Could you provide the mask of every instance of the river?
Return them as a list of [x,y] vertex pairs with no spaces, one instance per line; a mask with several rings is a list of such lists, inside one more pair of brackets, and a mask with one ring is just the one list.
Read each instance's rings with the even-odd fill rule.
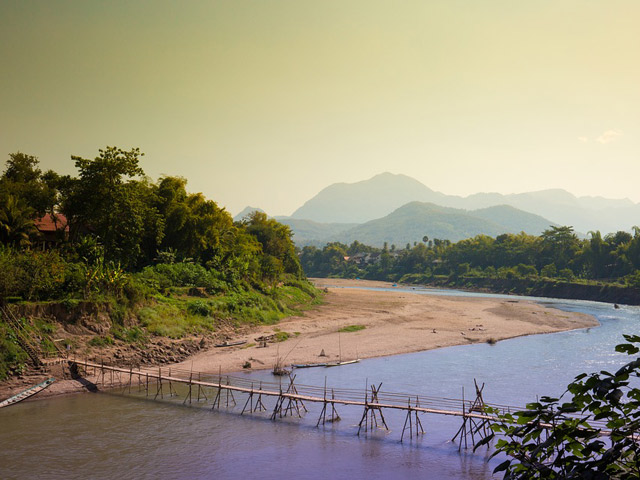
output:
[[[405,416],[400,412],[384,413],[391,431],[380,430],[356,437],[361,410],[347,407],[338,408],[342,421],[315,428],[320,406],[311,406],[303,419],[269,420],[269,413],[239,416],[244,400],[234,409],[213,410],[202,404],[182,405],[182,399],[152,401],[141,395],[125,395],[114,392],[57,397],[44,401],[25,402],[0,411],[0,479],[46,478],[51,479],[165,478],[178,479],[208,478],[241,479],[357,479],[488,479],[497,462],[486,448],[458,453],[458,445],[449,441],[460,425],[460,419],[421,415],[426,435],[399,443]],[[494,345],[476,344],[368,360],[338,368],[297,370],[296,382],[311,385],[324,385],[355,388],[382,382],[383,390],[460,398],[463,386],[468,398],[473,390],[473,379],[485,384],[484,401],[521,406],[541,395],[560,395],[574,376],[583,371],[614,370],[628,358],[613,351],[616,344],[623,342],[622,333],[636,334],[640,329],[640,307],[623,306],[619,309],[604,303],[549,299],[535,299],[562,309],[592,314],[601,322],[601,327],[505,340]],[[410,289],[413,293],[476,296],[485,295],[464,292]],[[268,372],[246,373],[250,378],[274,380]],[[266,408],[273,408],[274,399],[269,399]]]

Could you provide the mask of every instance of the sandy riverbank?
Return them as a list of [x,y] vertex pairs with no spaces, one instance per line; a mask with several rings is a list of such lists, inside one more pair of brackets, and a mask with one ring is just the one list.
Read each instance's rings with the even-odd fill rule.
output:
[[[313,279],[316,286],[327,289],[325,303],[299,316],[289,317],[276,325],[256,328],[251,334],[239,336],[232,340],[246,340],[246,345],[235,347],[213,348],[194,355],[176,366],[203,372],[238,372],[249,361],[253,369],[271,369],[278,356],[285,357],[285,364],[317,363],[339,360],[340,350],[342,360],[360,359],[414,352],[449,346],[500,340],[525,335],[556,332],[573,329],[598,326],[597,320],[590,315],[565,312],[519,299],[504,299],[434,296],[400,291],[380,291],[361,289],[357,287],[389,287],[390,283],[355,280],[332,279]],[[56,383],[37,397],[43,397],[85,390],[80,383],[72,380],[65,380]],[[270,335],[278,331],[288,332],[290,339],[260,348],[255,339],[263,335]],[[362,325],[364,329],[352,332],[338,333],[340,329],[350,325]],[[6,384],[3,397],[14,388]],[[323,350],[326,356],[319,356]]]
[[[216,348],[197,354],[179,365],[197,371],[216,372],[220,369],[224,372],[239,371],[245,362],[250,362],[253,368],[271,368],[278,357],[286,357],[285,364],[317,363],[338,360],[341,346],[341,359],[345,360],[401,354],[450,346],[499,340],[525,335],[556,332],[573,329],[598,326],[597,320],[590,315],[565,312],[516,298],[507,300],[487,298],[451,297],[424,295],[402,291],[372,291],[356,287],[389,287],[390,283],[355,280],[333,279],[313,279],[316,286],[328,289],[324,304],[300,316],[287,318],[274,327],[262,327],[251,335],[238,338],[252,344],[259,335],[272,334],[276,329],[293,334],[287,341],[261,348],[254,346],[247,348],[238,347]],[[363,325],[365,329],[338,334],[339,329],[350,325]],[[319,356],[323,349],[327,357]]]

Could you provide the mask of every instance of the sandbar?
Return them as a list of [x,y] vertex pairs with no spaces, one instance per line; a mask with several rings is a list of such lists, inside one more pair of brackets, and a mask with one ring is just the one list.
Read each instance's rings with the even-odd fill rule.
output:
[[[289,317],[272,326],[259,328],[234,340],[245,340],[247,344],[237,347],[213,348],[199,353],[177,365],[202,372],[238,372],[249,362],[252,369],[271,369],[279,357],[284,365],[333,362],[401,354],[474,343],[493,342],[524,335],[541,334],[598,326],[598,321],[591,315],[563,311],[516,297],[512,299],[427,295],[401,289],[389,291],[370,290],[370,288],[391,287],[391,283],[357,280],[333,279],[311,279],[316,286],[325,290],[324,303],[298,316]],[[272,334],[279,331],[291,334],[286,341],[267,344],[267,348],[259,348],[256,338]],[[354,325],[364,326],[361,330],[339,333],[341,329]]]

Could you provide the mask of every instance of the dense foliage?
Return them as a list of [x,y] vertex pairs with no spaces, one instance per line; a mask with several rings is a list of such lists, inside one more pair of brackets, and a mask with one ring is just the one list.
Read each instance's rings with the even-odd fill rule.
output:
[[604,236],[599,232],[589,232],[588,239],[580,239],[570,226],[551,227],[538,236],[524,234],[505,234],[494,237],[480,235],[454,243],[444,240],[424,238],[423,242],[406,245],[405,249],[399,249],[394,246],[378,249],[355,242],[348,246],[340,243],[330,243],[321,249],[311,246],[303,248],[301,262],[307,276],[329,276],[399,281],[427,281],[435,276],[497,278],[551,278],[567,280],[582,279],[621,283],[633,286],[640,286],[640,228],[633,226],[633,234],[621,231]]
[[[77,177],[59,175],[51,171],[42,173],[35,157],[19,153],[11,155],[0,181],[0,298],[17,297],[27,300],[45,300],[88,295],[92,292],[130,294],[144,286],[153,288],[195,285],[218,291],[241,286],[261,289],[280,281],[285,275],[300,279],[304,276],[293,245],[289,228],[258,213],[236,224],[227,212],[202,195],[187,192],[185,179],[177,177],[162,177],[155,183],[146,177],[139,163],[142,155],[138,149],[123,150],[108,146],[93,160],[72,156],[79,173]],[[45,244],[33,221],[48,213],[59,226],[56,243]],[[190,264],[177,270],[175,263]],[[64,227],[64,217],[68,223],[68,232]]]
[[[543,397],[538,401],[527,405],[527,410],[499,416],[500,421],[491,426],[494,432],[481,443],[485,443],[498,436],[496,454],[504,451],[510,458],[497,466],[495,472],[504,471],[506,479],[636,479],[640,478],[640,392],[637,381],[640,376],[640,358],[636,358],[612,373],[605,371],[577,376],[560,398]],[[617,351],[633,355],[639,352],[640,337],[625,335],[625,339],[630,342],[616,346]]]

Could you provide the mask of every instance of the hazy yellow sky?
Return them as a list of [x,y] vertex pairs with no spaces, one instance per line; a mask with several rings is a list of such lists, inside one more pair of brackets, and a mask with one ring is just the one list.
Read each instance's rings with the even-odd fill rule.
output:
[[72,154],[93,158],[103,146],[139,147],[146,153],[142,166],[153,179],[163,174],[186,176],[191,191],[201,191],[234,214],[247,205],[261,207],[271,214],[289,214],[329,183],[359,181],[385,171],[407,174],[444,193],[465,195],[481,191],[508,193],[559,187],[578,195],[596,195],[640,201],[640,3],[636,0],[468,0],[416,1],[331,0],[129,1],[6,1],[0,2],[0,159],[17,150],[38,156],[43,167],[73,173]]

